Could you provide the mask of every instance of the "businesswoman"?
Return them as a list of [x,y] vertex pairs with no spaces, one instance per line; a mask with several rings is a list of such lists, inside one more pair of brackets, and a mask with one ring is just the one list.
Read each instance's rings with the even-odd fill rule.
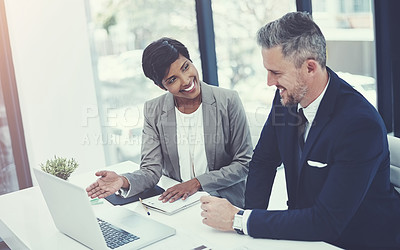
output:
[[156,185],[162,174],[181,182],[165,191],[160,197],[164,202],[168,201],[172,202],[180,198],[185,199],[199,190],[203,190],[215,196],[226,198],[236,206],[243,207],[245,183],[252,152],[252,144],[248,124],[243,107],[237,92],[207,85],[200,80],[197,69],[192,63],[187,49],[183,44],[176,40],[168,38],[161,38],[147,46],[143,53],[142,64],[145,75],[159,87],[167,91],[164,95],[146,102],[144,106],[144,123],[140,169],[134,172],[120,175],[110,171],[100,171],[95,174],[101,177],[86,189],[89,196],[103,198],[117,191],[125,198],[139,193]]

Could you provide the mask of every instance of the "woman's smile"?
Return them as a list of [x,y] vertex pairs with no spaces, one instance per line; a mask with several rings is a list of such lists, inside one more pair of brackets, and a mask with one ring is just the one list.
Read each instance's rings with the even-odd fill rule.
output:
[[190,85],[186,87],[187,88],[181,90],[181,92],[186,92],[190,93],[194,91],[195,91],[196,87],[196,84],[197,80],[196,82],[194,78],[190,83]]

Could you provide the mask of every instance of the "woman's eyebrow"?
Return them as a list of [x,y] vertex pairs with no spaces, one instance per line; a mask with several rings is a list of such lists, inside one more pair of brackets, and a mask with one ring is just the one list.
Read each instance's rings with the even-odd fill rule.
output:
[[186,65],[187,61],[188,60],[184,61],[181,67],[180,66],[181,71],[185,65]]
[[[180,68],[180,70],[182,70],[188,61],[187,59],[186,61],[184,61]],[[173,77],[175,76],[173,75],[165,79],[165,83],[166,82]]]
[[164,82],[166,82],[175,76],[173,75],[164,80]]

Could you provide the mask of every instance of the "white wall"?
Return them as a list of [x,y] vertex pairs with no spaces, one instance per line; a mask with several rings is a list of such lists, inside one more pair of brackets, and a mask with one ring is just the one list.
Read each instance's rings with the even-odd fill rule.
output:
[[[35,167],[56,155],[76,159],[80,165],[76,172],[85,172],[91,169],[105,166],[103,146],[93,140],[88,142],[86,138],[101,134],[99,118],[96,114],[97,104],[90,55],[90,51],[84,2],[83,0],[6,0],[6,11],[18,90],[30,167]],[[86,119],[86,113],[90,113],[91,118]]]

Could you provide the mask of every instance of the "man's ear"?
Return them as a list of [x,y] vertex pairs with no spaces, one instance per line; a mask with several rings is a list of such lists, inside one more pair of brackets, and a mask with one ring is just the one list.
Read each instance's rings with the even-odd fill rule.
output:
[[309,74],[312,73],[310,74],[315,74],[317,70],[318,66],[318,63],[313,59],[307,59],[306,62],[307,73]]

